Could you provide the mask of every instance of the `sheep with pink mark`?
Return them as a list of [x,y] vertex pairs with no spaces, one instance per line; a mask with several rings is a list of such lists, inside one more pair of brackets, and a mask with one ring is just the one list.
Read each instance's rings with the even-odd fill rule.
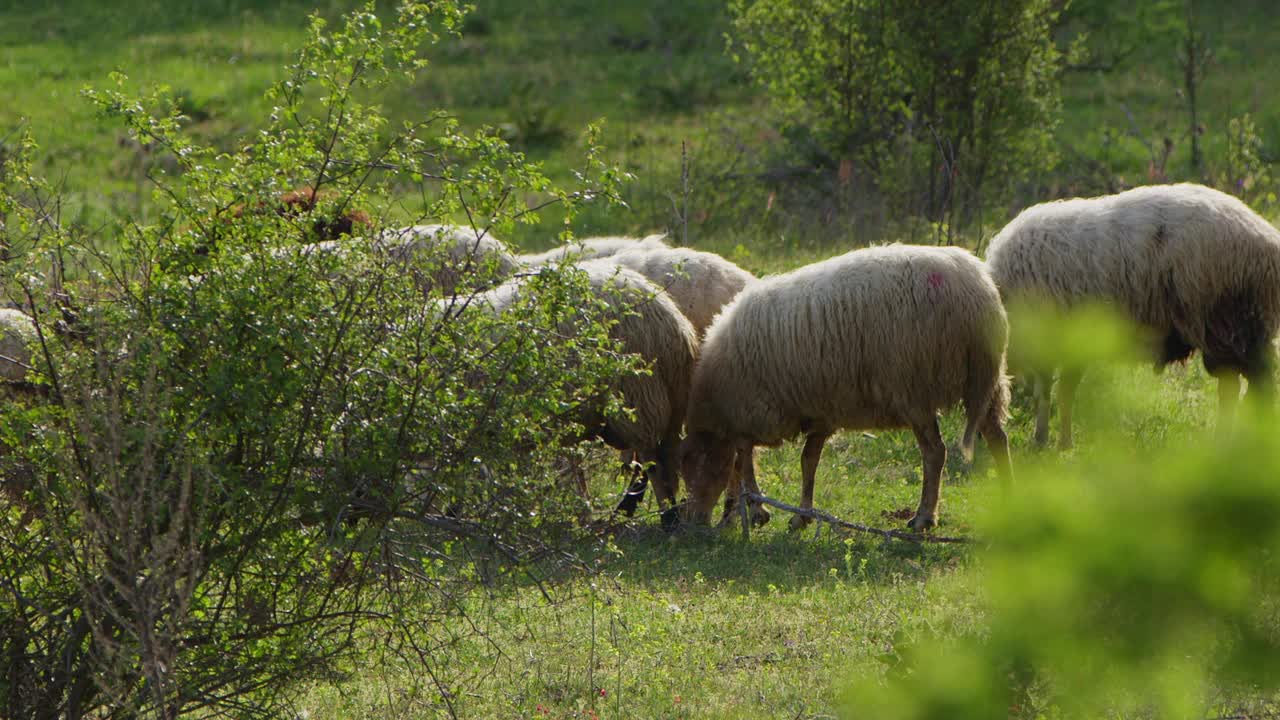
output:
[[[1004,357],[1009,325],[997,290],[982,262],[963,249],[893,245],[860,250],[752,283],[719,315],[706,334],[692,382],[681,463],[689,498],[683,515],[689,521],[706,523],[719,495],[739,482],[756,491],[752,455],[756,445],[774,445],[804,435],[802,508],[812,508],[814,477],[824,442],[839,429],[911,428],[924,458],[921,503],[909,527],[921,531],[937,524],[941,477],[947,451],[939,429],[938,412],[961,402],[968,418],[960,450],[971,457],[976,433],[984,437],[1003,481],[1013,480],[1004,425],[1009,396]],[[796,515],[792,528],[802,527],[808,519]]]

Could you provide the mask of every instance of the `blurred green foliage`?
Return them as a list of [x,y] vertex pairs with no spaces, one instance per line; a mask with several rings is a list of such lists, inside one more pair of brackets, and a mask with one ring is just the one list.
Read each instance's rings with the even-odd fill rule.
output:
[[[1154,378],[1106,398],[1089,419],[1096,440],[1088,455],[1066,461],[1022,455],[1016,488],[974,523],[987,542],[966,574],[988,608],[982,630],[957,636],[918,635],[883,660],[884,678],[859,678],[846,693],[845,713],[850,717],[905,718],[1073,718],[1122,717],[1204,718],[1211,715],[1222,694],[1235,699],[1266,696],[1280,689],[1280,574],[1276,552],[1280,545],[1280,462],[1275,413],[1246,405],[1243,415],[1214,434],[1144,447],[1135,444],[1122,423],[1156,391]],[[1097,310],[1047,328],[1037,340],[1082,366],[1131,361],[1140,355],[1113,341],[1133,334]]]

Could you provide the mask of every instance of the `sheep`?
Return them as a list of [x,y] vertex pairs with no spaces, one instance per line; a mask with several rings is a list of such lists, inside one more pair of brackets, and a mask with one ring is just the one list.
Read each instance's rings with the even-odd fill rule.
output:
[[[1004,426],[1009,394],[1004,358],[1009,325],[996,288],[979,259],[959,248],[892,245],[855,251],[753,283],[721,313],[707,332],[692,382],[682,463],[689,500],[684,512],[686,519],[706,523],[716,499],[735,476],[750,489],[756,488],[752,456],[755,445],[775,445],[802,433],[806,438],[802,458],[802,508],[812,508],[814,476],[824,442],[838,429],[912,428],[923,455],[923,484],[920,505],[909,526],[918,531],[936,526],[941,471],[947,454],[936,418],[938,411],[963,401],[968,421],[960,447],[966,459],[972,456],[975,431],[983,435],[1006,485],[1013,480]],[[802,528],[809,519],[796,515],[791,528]]]
[[612,256],[626,250],[655,250],[668,248],[665,234],[653,234],[640,239],[618,236],[587,238],[537,254],[528,254],[519,256],[519,261],[528,268],[557,263],[571,256],[581,260],[585,260]]
[[441,266],[433,269],[429,277],[423,277],[421,283],[425,289],[435,284],[446,294],[452,294],[465,274],[483,263],[493,263],[496,279],[504,279],[514,275],[521,266],[504,244],[486,230],[476,230],[469,227],[450,225],[417,225],[403,228],[385,230],[374,238],[374,248],[397,262],[411,264],[417,254],[443,243],[447,256]]
[[32,345],[37,339],[37,332],[33,318],[20,310],[12,308],[0,308],[0,382],[24,387],[27,383],[32,363]]
[[[752,274],[716,254],[684,248],[631,248],[610,256],[588,260],[578,265],[615,265],[635,270],[666,291],[682,312],[691,322],[700,339],[715,316],[744,288],[756,278]],[[628,489],[617,510],[631,516],[643,499],[646,488],[646,478],[641,476]],[[633,460],[624,452],[623,463],[627,464]]]
[[[1256,397],[1272,397],[1270,343],[1280,325],[1280,232],[1235,197],[1194,183],[1143,187],[1108,196],[1043,203],[1023,211],[993,238],[986,254],[991,273],[1012,311],[1025,302],[1046,302],[1057,311],[1067,312],[1086,302],[1106,302],[1148,333],[1156,368],[1185,359],[1199,349],[1206,369],[1218,378],[1220,429],[1224,427],[1241,394],[1239,375],[1246,375]],[[1029,368],[1034,379],[1037,408],[1035,439],[1042,446],[1048,443],[1049,394],[1054,368]],[[1071,409],[1081,370],[1062,368],[1060,380],[1060,447],[1072,447]],[[1013,338],[1013,356],[1017,359],[1019,339]]]
[[629,249],[608,257],[587,262],[610,263],[635,270],[666,291],[693,325],[699,336],[703,336],[715,316],[726,305],[754,280],[755,276],[719,255],[685,248],[664,248],[657,249]]
[[[637,355],[652,369],[651,373],[623,375],[617,382],[624,405],[633,411],[634,416],[606,415],[602,406],[585,408],[581,421],[588,437],[598,437],[615,448],[634,451],[642,463],[652,463],[650,468],[659,504],[673,504],[678,487],[678,451],[691,378],[699,347],[698,337],[692,325],[666,293],[638,273],[622,267],[595,264],[573,269],[585,273],[593,292],[605,300],[617,316],[609,334],[621,342],[624,352]],[[524,285],[521,279],[516,279],[477,297],[476,304],[502,313],[516,302]],[[619,510],[628,512],[626,499]]]
[[[33,348],[38,341],[38,335],[34,320],[28,315],[20,310],[12,308],[0,308],[0,387],[4,388],[0,395],[7,401],[21,397],[40,396],[40,390],[29,381],[33,360]],[[21,502],[24,494],[31,486],[34,475],[30,466],[12,456],[12,451],[5,441],[0,440],[0,492],[12,502]]]

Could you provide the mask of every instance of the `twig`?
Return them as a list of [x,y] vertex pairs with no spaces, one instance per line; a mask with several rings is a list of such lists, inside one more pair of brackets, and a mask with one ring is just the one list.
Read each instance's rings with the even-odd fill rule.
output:
[[879,535],[886,540],[894,539],[917,543],[965,544],[975,542],[972,538],[960,536],[956,537],[928,534],[922,534],[877,528],[847,521],[823,511],[815,509],[807,509],[785,503],[757,493],[747,492],[743,494],[747,499],[795,514],[828,523],[834,526],[871,534]]

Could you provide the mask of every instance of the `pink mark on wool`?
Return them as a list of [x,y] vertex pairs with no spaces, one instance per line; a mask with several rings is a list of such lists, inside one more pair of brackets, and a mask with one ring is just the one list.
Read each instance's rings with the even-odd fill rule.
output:
[[942,289],[945,283],[945,277],[943,273],[937,272],[931,272],[926,277],[926,284],[925,295],[929,302],[934,303],[939,303],[942,299],[943,291]]

